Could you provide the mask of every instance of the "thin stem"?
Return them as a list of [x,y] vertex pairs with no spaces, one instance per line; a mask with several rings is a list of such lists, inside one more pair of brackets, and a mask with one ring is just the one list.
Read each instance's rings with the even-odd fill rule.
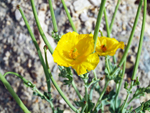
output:
[[128,53],[128,51],[130,47],[134,34],[138,21],[138,20],[142,6],[142,4],[143,0],[140,0],[140,1],[137,12],[134,23],[131,33],[129,38],[128,43],[122,58],[120,62],[119,63],[119,67],[121,67],[124,61],[125,60]]
[[106,24],[107,36],[110,37],[110,32],[109,25],[106,12],[106,9],[104,7],[104,12],[105,22]]
[[72,81],[72,85],[76,92],[80,100],[82,100],[82,98],[79,92],[79,91],[76,86],[74,81]]
[[[45,59],[47,62],[47,46],[44,46]],[[48,87],[48,93],[52,93],[51,92],[51,89],[50,78],[49,81],[47,80],[49,82]],[[52,102],[50,104],[53,111],[54,113],[54,106]],[[47,65],[46,64],[46,69],[50,69],[49,68],[48,63],[46,63]],[[49,98],[51,98],[51,95],[49,94]],[[44,62],[44,64],[45,64],[45,63]],[[48,71],[49,71],[50,70],[48,70]],[[48,74],[48,76],[49,76],[49,75]]]
[[105,65],[107,66],[105,66],[107,69],[109,74],[110,72],[110,68],[108,62],[108,56],[106,56],[105,59]]
[[52,55],[53,53],[53,49],[49,43],[44,33],[40,24],[36,10],[34,2],[34,0],[30,0],[31,2],[31,4],[34,16],[37,26],[41,36],[45,43],[48,47],[49,50]]
[[[53,84],[59,93],[60,95],[68,105],[72,110],[78,113],[79,112],[70,102],[67,98],[62,91],[53,77],[49,68],[47,58],[44,60],[46,61],[46,65],[48,68],[48,70],[49,76]],[[46,57],[48,56],[46,55],[45,55]]]
[[115,8],[115,9],[111,22],[111,23],[109,28],[111,33],[112,30],[112,26],[113,26],[116,15],[120,2],[120,0],[118,0],[117,4]]
[[85,99],[87,104],[86,109],[86,113],[88,113],[88,87],[85,86]]
[[96,70],[92,70],[92,71],[94,75],[94,77],[97,81],[97,75],[95,71]]
[[[131,112],[132,113],[138,113],[142,110],[141,109],[143,106],[142,105],[138,107]],[[143,104],[145,104],[145,105],[150,103],[150,100],[149,100]]]
[[52,21],[54,29],[55,34],[57,31],[58,33],[57,25],[54,12],[53,10],[52,1],[50,0],[48,0],[49,4],[50,11],[51,13]]
[[[108,21],[106,11],[105,7],[104,10],[104,15],[106,24],[107,36],[110,37],[110,32],[111,34]],[[117,57],[113,56],[114,63],[117,63],[116,58]]]
[[25,84],[29,87],[33,89],[32,90],[36,92],[42,97],[44,97],[44,99],[50,103],[51,105],[51,103],[48,98],[44,95],[37,89],[33,83],[27,80],[23,77],[17,73],[13,72],[7,72],[2,76],[6,77],[6,75],[10,74],[14,75],[18,77],[22,80],[23,80],[24,84]]
[[105,6],[106,0],[102,0],[99,11],[98,15],[95,29],[94,34],[94,38],[93,36],[94,40],[94,52],[95,50],[97,41],[99,30],[100,25],[102,17],[103,11]]
[[109,83],[109,80],[106,79],[105,81],[105,85],[103,91],[102,91],[100,96],[96,104],[95,109],[96,109],[102,98],[106,90]]
[[141,53],[143,41],[144,34],[145,26],[146,18],[147,4],[147,0],[144,0],[144,6],[143,19],[142,25],[140,38],[138,50],[135,64],[133,71],[132,78],[133,81],[135,79],[137,70],[139,63]]
[[124,109],[127,103],[128,99],[130,95],[130,93],[127,94],[127,95],[124,103],[121,110],[121,113],[124,113]]
[[[35,46],[39,57],[44,70],[44,71],[46,78],[47,85],[48,89],[48,94],[50,91],[50,77],[49,79],[47,68],[44,62],[44,60],[41,52],[36,40],[34,35],[32,31],[26,18],[20,6],[18,5],[17,7],[19,10],[23,18],[28,30],[32,40]],[[53,110],[54,110],[53,107],[53,105],[50,101],[50,104]],[[51,97],[49,93],[49,99]]]
[[[128,103],[128,105],[133,101],[136,97],[132,97]],[[142,93],[143,93],[143,92],[142,91]]]
[[[126,107],[127,102],[130,95],[130,92],[128,92],[127,96],[126,97],[125,101],[121,107],[121,113],[124,113],[124,110]],[[131,84],[129,91],[130,91],[132,90],[133,85],[134,81],[132,81]]]
[[11,74],[16,76],[23,80],[23,82],[27,84],[29,81],[27,80],[23,77],[17,73],[13,72],[7,72],[3,75],[5,78],[6,75]]
[[14,91],[11,86],[2,74],[0,72],[0,79],[6,88],[15,100],[22,110],[26,113],[31,113],[23,103]]
[[116,95],[115,106],[117,103],[118,97],[121,87],[123,80],[125,72],[126,62],[126,60],[123,65],[123,70],[120,82],[119,81],[119,86],[117,90]]
[[68,18],[73,30],[76,32],[77,32],[77,31],[71,17],[69,12],[68,11],[68,10],[64,1],[65,0],[61,0],[62,3],[66,13]]
[[85,113],[84,112],[87,106],[87,102],[82,109],[81,112],[81,113]]

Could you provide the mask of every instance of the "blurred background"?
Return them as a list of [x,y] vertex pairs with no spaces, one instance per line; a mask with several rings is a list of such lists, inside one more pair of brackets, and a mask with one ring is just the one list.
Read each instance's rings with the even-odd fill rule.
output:
[[[42,52],[44,44],[41,38],[36,25],[32,11],[30,0],[0,0],[0,71],[3,75],[5,72],[12,71],[18,73],[27,79],[33,82],[39,90],[43,92],[47,90],[46,82],[43,70],[36,50],[20,13],[16,8],[18,4],[21,6],[40,47]],[[87,34],[93,32],[95,28],[96,20],[101,0],[65,0],[65,1],[77,30],[80,34],[82,33]],[[139,0],[121,0],[120,4],[115,20],[111,35],[113,37],[120,41],[127,43],[128,39],[130,35],[138,6]],[[51,113],[51,109],[49,104],[45,101],[38,97],[33,95],[33,91],[25,86],[21,80],[13,75],[7,75],[6,78],[23,102],[32,113]],[[146,23],[144,36],[143,47],[140,59],[140,63],[138,69],[137,76],[139,77],[140,83],[139,87],[147,87],[150,83],[150,20],[150,5],[149,0],[147,0],[148,2]],[[55,50],[56,44],[54,40],[51,36],[53,29],[53,27],[49,7],[47,0],[35,0],[35,3],[41,25],[47,38]],[[131,82],[131,77],[136,57],[140,37],[140,33],[142,21],[142,10],[140,16],[138,23],[130,49],[128,54],[126,68],[126,72],[124,77],[124,81]],[[1,82],[0,83],[0,113],[24,113],[21,109],[17,104]],[[60,0],[52,0],[57,23],[58,27],[59,34],[61,35],[71,31],[73,31],[70,25],[63,7]],[[57,82],[68,98],[72,102],[78,99],[73,88],[65,85],[64,86],[62,82],[64,79],[58,76],[59,71],[57,64],[54,63],[52,56],[48,54],[49,65],[51,69],[52,74]],[[65,109],[65,113],[71,113],[72,111],[68,107],[64,101],[59,95],[56,89],[53,87],[52,92],[55,107],[60,107],[60,109]],[[106,9],[109,23],[110,23],[115,7],[117,3],[117,0],[107,0],[106,5]],[[104,57],[100,57],[100,62],[96,68],[96,71],[98,78],[105,76],[104,69]],[[84,90],[83,81],[74,73],[74,79],[76,84],[79,89],[81,95],[84,95]],[[146,101],[150,99],[150,94],[146,94],[146,96],[139,99],[136,99],[129,105],[135,107],[139,106],[141,102]],[[105,24],[104,15],[101,24],[100,29],[106,37],[107,34]],[[118,98],[125,99],[126,95],[126,90],[122,87],[122,88]],[[116,54],[117,60],[119,61],[123,54],[123,50],[118,50]],[[112,80],[109,85],[113,91],[115,89],[115,84]],[[96,102],[96,100],[99,96],[95,91],[94,93],[93,101]],[[101,80],[99,84],[103,88],[105,80]],[[91,72],[89,79],[93,78],[93,74]],[[133,87],[133,93],[137,88],[138,87]],[[105,111],[107,113],[108,108],[106,106]]]

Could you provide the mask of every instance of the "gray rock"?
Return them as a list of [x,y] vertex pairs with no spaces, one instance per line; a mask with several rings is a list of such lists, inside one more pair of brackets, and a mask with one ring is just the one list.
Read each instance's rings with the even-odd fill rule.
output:
[[146,59],[148,60],[144,60],[145,70],[145,72],[149,72],[150,70],[150,58]]
[[25,41],[27,36],[25,35],[26,34],[20,33],[18,42],[19,44],[23,44]]
[[39,10],[46,11],[47,10],[48,4],[45,3],[41,3],[39,9]]
[[39,110],[39,104],[38,103],[34,103],[32,106],[33,111],[38,112]]
[[63,104],[67,103],[62,99],[61,99],[58,101],[62,104]]
[[18,9],[17,11],[16,9],[15,13],[15,17],[18,22],[21,18],[22,17]]
[[80,10],[80,12],[85,9],[87,9],[92,6],[88,0],[78,0],[73,3],[73,4],[75,11],[79,12]]
[[86,21],[90,18],[87,16],[87,11],[85,9],[84,12],[80,15],[81,21],[85,22]]

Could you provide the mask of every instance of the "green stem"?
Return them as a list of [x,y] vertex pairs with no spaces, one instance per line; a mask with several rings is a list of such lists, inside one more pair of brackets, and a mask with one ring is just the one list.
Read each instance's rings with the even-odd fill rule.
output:
[[76,86],[74,81],[72,81],[72,85],[76,92],[80,100],[82,100],[82,98]]
[[105,6],[106,0],[102,0],[99,11],[97,19],[96,26],[94,32],[94,38],[93,36],[94,40],[94,52],[95,50],[97,41],[99,30],[100,25],[102,17],[103,11]]
[[2,74],[0,72],[0,79],[6,88],[15,100],[22,110],[26,113],[31,113],[23,103],[14,91],[11,86]]
[[[49,81],[47,79],[48,83],[48,93],[52,93],[51,92],[51,91],[50,78]],[[44,46],[45,59],[47,62],[47,46]],[[50,104],[53,111],[54,112],[55,108],[54,110],[54,106],[52,102]],[[46,63],[47,65],[46,64],[46,69],[48,69],[48,71],[45,71],[48,73],[49,69],[48,63]],[[51,98],[51,95],[49,94],[49,98]],[[49,74],[46,75],[48,75],[48,79],[49,78]],[[45,63],[44,64],[45,66]]]
[[116,95],[115,106],[116,106],[118,98],[118,97],[121,87],[123,80],[125,72],[126,62],[126,60],[123,65],[123,70],[120,82],[119,81],[119,86],[117,90]]
[[97,80],[97,76],[95,70],[92,70],[92,71],[94,75],[95,80]]
[[138,20],[142,6],[142,4],[143,0],[140,0],[140,1],[137,12],[136,16],[132,30],[129,38],[128,43],[122,58],[120,61],[118,66],[111,75],[112,77],[116,72],[122,65],[124,61],[125,60],[128,53],[128,51],[129,49],[134,35],[135,29],[137,25]]
[[135,64],[133,71],[132,78],[133,81],[135,79],[137,70],[139,63],[141,53],[143,41],[144,34],[145,26],[146,18],[147,4],[147,0],[144,0],[144,6],[143,19],[142,25],[140,38],[138,50]]
[[57,25],[54,12],[53,10],[52,1],[50,0],[48,0],[51,14],[53,26],[54,27],[54,31],[55,33],[58,32]]
[[88,113],[88,87],[85,86],[85,99],[87,104],[86,109],[86,113]]
[[68,10],[64,1],[65,0],[61,0],[62,3],[66,13],[68,18],[73,30],[76,32],[77,32],[77,31],[71,17],[69,12],[68,11]]
[[27,84],[29,81],[27,80],[23,77],[17,73],[13,72],[7,72],[3,75],[4,77],[9,74],[10,74],[14,75],[18,77],[22,80],[23,80],[23,82]]
[[121,113],[124,113],[124,110],[126,107],[127,102],[130,95],[130,92],[132,89],[134,81],[132,81],[131,84],[130,88],[127,94],[125,101],[121,107]]
[[104,12],[105,22],[106,24],[107,36],[110,37],[110,32],[109,25],[106,12],[106,9],[104,7]]
[[140,0],[140,1],[137,12],[134,23],[131,33],[129,38],[128,43],[122,58],[120,62],[119,63],[119,67],[121,67],[124,61],[125,60],[128,53],[128,51],[130,47],[134,34],[138,21],[138,20],[142,6],[142,4],[143,0]]
[[82,113],[86,113],[84,112],[87,106],[87,102],[82,109],[81,112]]
[[[70,102],[67,98],[62,91],[53,77],[49,68],[47,58],[44,60],[46,61],[46,65],[48,68],[48,70],[49,76],[53,84],[59,93],[60,95],[68,105],[72,110],[78,113],[79,112]],[[47,57],[46,53],[45,56]]]
[[[141,110],[143,106],[142,105],[138,107],[131,112],[132,113],[139,113]],[[149,100],[143,104],[145,104],[145,105],[150,103],[150,100]]]
[[116,14],[120,3],[120,0],[118,0],[117,4],[115,8],[115,9],[111,22],[111,23],[109,28],[111,33],[112,30],[112,26],[113,26]]
[[[137,97],[132,97],[128,103],[127,105],[128,105]],[[142,91],[142,93],[143,93],[143,92]]]
[[106,90],[109,83],[109,80],[106,79],[105,81],[105,85],[103,91],[102,91],[100,96],[96,104],[95,109],[96,109],[102,98]]
[[50,103],[51,105],[51,103],[48,98],[44,95],[37,89],[33,83],[27,80],[23,77],[17,73],[13,72],[7,72],[2,76],[6,77],[6,75],[10,74],[14,75],[18,77],[22,80],[23,80],[24,84],[25,84],[29,87],[33,89],[33,91],[37,92],[41,97],[45,97],[43,98]]
[[106,56],[105,59],[105,65],[107,66],[105,66],[107,69],[109,74],[110,72],[110,68],[108,62],[108,56]]
[[[106,11],[105,7],[104,10],[104,15],[106,24],[107,36],[110,37],[110,32],[111,34],[108,21]],[[116,58],[117,57],[113,56],[114,63],[117,63]]]
[[[19,5],[17,7],[19,10],[23,18],[28,30],[32,40],[35,46],[39,57],[44,70],[46,78],[47,85],[48,89],[48,93],[51,92],[50,89],[50,77],[49,79],[47,68],[44,62],[44,60],[41,52],[36,40],[34,35],[32,31],[26,18],[22,10]],[[54,110],[53,107],[53,105],[50,101],[50,104],[53,110]],[[49,93],[49,99],[51,97]]]
[[45,43],[48,47],[49,50],[52,55],[53,53],[53,49],[49,43],[44,33],[40,24],[36,10],[34,2],[34,0],[30,0],[31,2],[31,4],[34,16],[37,26],[41,36]]

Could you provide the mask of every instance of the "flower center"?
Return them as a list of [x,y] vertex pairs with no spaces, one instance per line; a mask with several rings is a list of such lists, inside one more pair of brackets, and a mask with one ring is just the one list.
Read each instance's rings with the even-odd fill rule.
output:
[[75,59],[76,59],[78,55],[78,51],[75,47],[74,49],[71,49],[69,53],[70,58]]
[[105,52],[107,49],[105,44],[101,46],[102,51]]

